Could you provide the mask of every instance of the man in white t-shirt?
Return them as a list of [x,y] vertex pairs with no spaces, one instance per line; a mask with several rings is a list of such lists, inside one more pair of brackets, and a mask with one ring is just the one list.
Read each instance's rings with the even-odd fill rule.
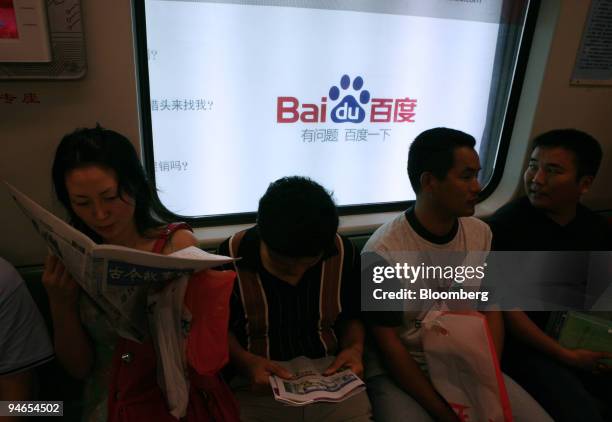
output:
[[15,268],[4,259],[0,258],[0,401],[30,400],[34,399],[34,378],[32,369],[52,359],[54,355],[53,349],[43,320],[23,280]]
[[[432,255],[448,252],[489,251],[492,237],[488,225],[472,217],[481,188],[477,178],[480,169],[479,158],[474,148],[475,142],[473,137],[457,130],[442,128],[435,128],[421,133],[411,145],[408,160],[408,175],[417,198],[413,207],[379,228],[364,246],[364,253],[373,253],[390,263],[394,253],[428,252]],[[420,323],[428,309],[402,312],[367,312],[367,318],[377,351],[370,350],[366,358],[366,379],[375,419],[383,421],[409,420],[413,422],[424,421],[460,421],[450,406],[434,388],[428,376],[422,349]],[[529,395],[507,376],[505,380],[515,421],[549,421],[549,417]],[[499,356],[503,347],[503,322],[499,311],[485,312]]]

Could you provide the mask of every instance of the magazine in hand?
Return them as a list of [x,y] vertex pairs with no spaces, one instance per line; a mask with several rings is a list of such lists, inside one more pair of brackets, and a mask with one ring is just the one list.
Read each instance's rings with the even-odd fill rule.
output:
[[295,376],[289,380],[274,376],[270,376],[270,382],[276,400],[292,406],[301,406],[317,402],[340,402],[365,390],[365,384],[355,373],[348,369],[340,371],[328,376],[321,375],[333,362],[334,357],[328,357],[314,360],[301,356],[287,362],[278,362]]
[[31,221],[37,232],[42,236],[51,252],[60,260],[76,281],[100,308],[120,335],[129,339],[141,342],[148,335],[146,310],[147,306],[147,291],[152,287],[160,287],[169,281],[202,270],[214,267],[233,261],[233,258],[207,253],[194,246],[176,252],[170,255],[163,255],[138,250],[116,245],[97,244],[85,235],[46,210],[11,185],[6,183],[11,195],[23,212]]
[[[557,339],[562,346],[571,349],[585,349],[593,351],[599,351],[612,352],[612,321],[590,314],[572,311],[565,312],[553,312],[549,320],[547,329],[550,334]],[[602,359],[602,363],[612,366],[612,359]]]

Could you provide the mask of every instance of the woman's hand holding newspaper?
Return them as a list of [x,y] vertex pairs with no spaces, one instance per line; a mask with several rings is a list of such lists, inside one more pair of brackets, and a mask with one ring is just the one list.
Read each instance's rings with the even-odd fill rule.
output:
[[76,306],[79,294],[79,286],[72,277],[70,273],[56,256],[49,254],[45,260],[44,271],[42,275],[42,282],[46,290],[49,297],[50,304],[62,307],[71,307]]

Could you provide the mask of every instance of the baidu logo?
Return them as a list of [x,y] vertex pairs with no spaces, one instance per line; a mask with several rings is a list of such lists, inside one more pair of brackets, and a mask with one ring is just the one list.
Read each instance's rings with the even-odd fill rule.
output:
[[[391,98],[371,97],[370,91],[363,89],[365,80],[360,76],[356,76],[351,82],[351,77],[345,74],[340,79],[339,86],[332,85],[328,93],[330,101],[337,102],[329,113],[329,118],[335,123],[361,123],[367,120],[371,123],[415,123],[417,99],[408,97],[400,98]],[[291,96],[277,97],[277,123],[325,123],[328,118],[328,97],[322,96],[320,103],[301,103],[298,98]]]
[[347,122],[354,123],[361,123],[365,118],[366,112],[360,104],[366,105],[370,99],[370,93],[366,90],[362,90],[363,84],[363,80],[361,76],[357,76],[353,81],[352,87],[355,94],[361,90],[359,97],[359,102],[352,93],[347,92],[352,84],[349,75],[343,75],[340,81],[341,92],[337,86],[332,86],[329,91],[329,98],[335,102],[342,94],[343,96],[342,100],[331,111],[331,118],[334,123],[343,123]]

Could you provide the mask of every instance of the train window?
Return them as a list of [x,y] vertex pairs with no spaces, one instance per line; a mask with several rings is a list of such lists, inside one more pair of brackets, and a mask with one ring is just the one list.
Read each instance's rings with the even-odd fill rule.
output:
[[160,201],[167,210],[182,217],[199,218],[205,223],[234,222],[251,217],[269,182],[286,175],[307,175],[331,190],[343,214],[398,209],[414,197],[405,170],[409,143],[422,130],[443,125],[473,134],[483,163],[483,183],[489,183],[503,157],[504,143],[512,123],[537,2],[506,0],[414,0],[390,1],[368,0],[298,0],[290,2],[275,0],[206,1],[146,0],[135,4],[143,142],[146,167],[155,181]]

